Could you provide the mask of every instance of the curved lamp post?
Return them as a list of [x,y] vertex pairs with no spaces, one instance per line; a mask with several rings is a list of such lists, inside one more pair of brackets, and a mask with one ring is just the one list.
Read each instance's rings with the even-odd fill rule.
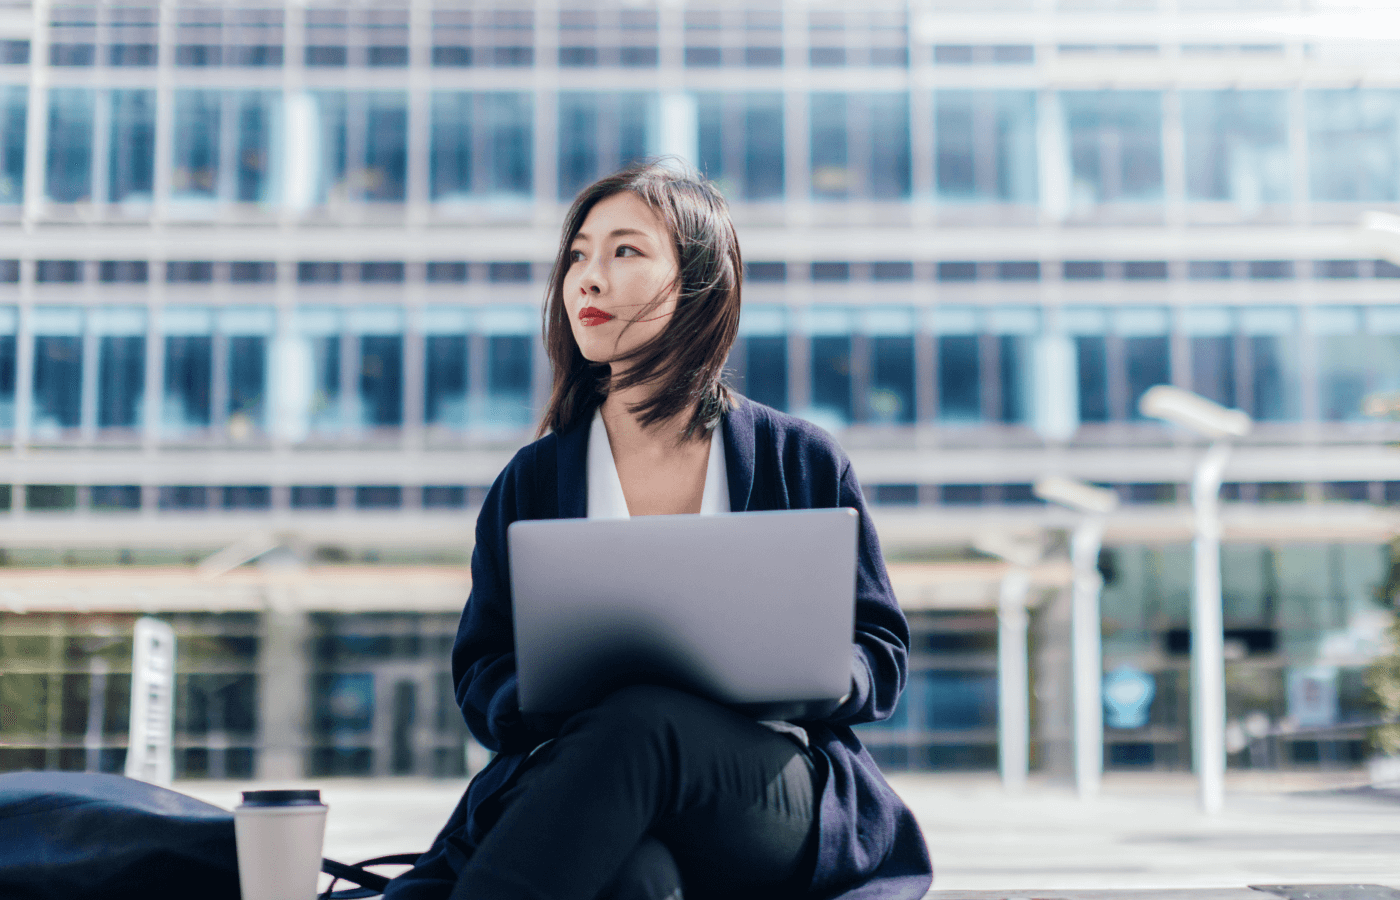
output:
[[1099,596],[1102,580],[1097,566],[1106,516],[1118,506],[1118,497],[1113,491],[1059,476],[1045,476],[1035,483],[1034,492],[1037,497],[1069,508],[1084,515],[1071,535],[1072,591],[1071,653],[1073,670],[1075,773],[1077,791],[1081,799],[1091,799],[1099,793],[1103,760],[1103,725],[1101,619],[1099,611]]
[[1196,394],[1169,385],[1158,385],[1143,393],[1139,405],[1142,414],[1180,425],[1212,439],[1211,445],[1196,466],[1191,487],[1194,518],[1194,571],[1191,626],[1192,718],[1193,758],[1198,778],[1202,809],[1211,814],[1222,808],[1225,764],[1225,699],[1220,548],[1219,492],[1224,468],[1232,448],[1231,439],[1244,436],[1250,432],[1253,422],[1244,411],[1229,409]]
[[1018,792],[1024,788],[1029,766],[1029,676],[1027,633],[1028,619],[1026,603],[1031,583],[1029,569],[1042,559],[1043,547],[1039,537],[1017,537],[997,532],[978,536],[973,545],[976,550],[1001,559],[1009,564],[1000,586],[998,606],[998,741],[1000,774],[1003,786],[1008,792]]

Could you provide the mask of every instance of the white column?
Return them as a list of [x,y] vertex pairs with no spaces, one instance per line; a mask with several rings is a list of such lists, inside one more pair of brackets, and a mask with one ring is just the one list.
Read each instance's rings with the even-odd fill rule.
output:
[[1008,791],[1017,792],[1024,788],[1029,767],[1029,681],[1027,651],[1027,623],[1026,601],[1030,583],[1028,573],[1022,568],[1012,567],[1003,578],[1000,591],[998,617],[998,683],[999,697],[998,716],[1000,771],[1003,787]]
[[1074,696],[1075,773],[1077,791],[1081,799],[1090,799],[1099,793],[1102,770],[1103,740],[1102,693],[1102,661],[1099,604],[1099,593],[1102,580],[1097,567],[1104,525],[1101,518],[1088,518],[1074,530],[1071,540],[1071,559],[1073,571],[1071,642]]
[[1202,809],[1208,813],[1218,813],[1223,806],[1225,702],[1223,647],[1223,623],[1220,558],[1220,528],[1218,498],[1223,470],[1232,448],[1227,442],[1217,441],[1196,467],[1192,492],[1195,520],[1194,559],[1194,583],[1191,628],[1192,721],[1194,765],[1197,773]]

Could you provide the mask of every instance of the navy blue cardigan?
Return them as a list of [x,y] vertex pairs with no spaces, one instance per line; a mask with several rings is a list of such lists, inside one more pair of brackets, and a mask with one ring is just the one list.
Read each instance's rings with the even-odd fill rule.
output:
[[[821,720],[804,722],[812,747],[826,759],[827,777],[818,812],[820,840],[810,895],[855,900],[900,900],[922,897],[932,882],[928,851],[913,815],[891,789],[850,726],[889,717],[907,680],[908,626],[892,592],[873,525],[849,460],[829,435],[809,423],[740,397],[722,423],[730,499],[733,511],[851,507],[860,513],[851,697]],[[588,428],[586,424],[561,434],[551,434],[521,449],[491,487],[478,519],[472,563],[472,591],[459,627],[452,658],[457,701],[475,738],[498,755],[473,780],[452,818],[413,870],[395,879],[385,897],[391,900],[436,900],[446,897],[485,830],[479,811],[507,784],[533,747],[553,736],[551,727],[527,724],[519,713],[506,533],[509,523],[520,519],[585,518]]]

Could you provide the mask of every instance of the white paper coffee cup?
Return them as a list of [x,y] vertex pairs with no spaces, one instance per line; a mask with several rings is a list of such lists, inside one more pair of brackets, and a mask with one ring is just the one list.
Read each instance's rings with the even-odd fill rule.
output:
[[243,803],[234,809],[237,852],[242,900],[315,900],[321,864],[327,807],[320,801],[319,790],[243,791]]

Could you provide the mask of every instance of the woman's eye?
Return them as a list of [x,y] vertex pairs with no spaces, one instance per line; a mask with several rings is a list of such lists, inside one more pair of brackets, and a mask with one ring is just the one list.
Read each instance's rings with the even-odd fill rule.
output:
[[624,245],[617,248],[616,255],[624,257],[640,255],[640,251],[635,248]]
[[584,256],[583,252],[579,250],[573,250],[568,253],[568,258],[571,263],[583,261]]

